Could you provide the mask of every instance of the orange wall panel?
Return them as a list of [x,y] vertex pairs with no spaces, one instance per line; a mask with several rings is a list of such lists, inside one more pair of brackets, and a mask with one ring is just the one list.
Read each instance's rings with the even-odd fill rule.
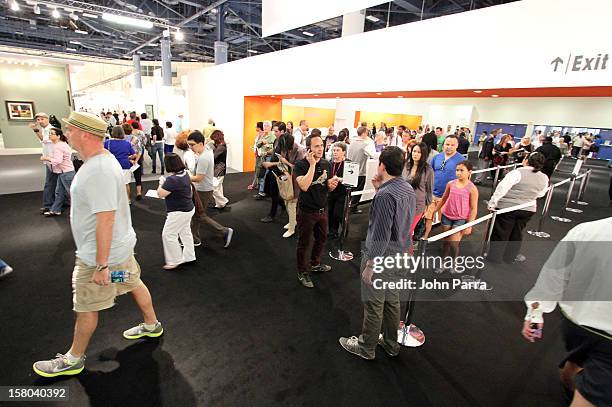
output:
[[277,120],[282,114],[282,100],[273,98],[251,97],[244,97],[244,119],[243,142],[243,172],[253,171],[255,166],[255,156],[252,149],[256,136],[256,125],[258,121],[271,120]]
[[395,114],[379,112],[362,112],[360,114],[360,122],[364,121],[368,123],[368,127],[370,127],[372,123],[375,123],[377,128],[379,128],[381,122],[385,122],[388,127],[394,127],[400,125],[405,125],[409,129],[417,129],[422,120],[422,116],[403,114]]
[[300,120],[306,120],[310,128],[316,128],[327,127],[334,124],[335,120],[335,109],[330,109],[294,106],[288,106],[286,105],[282,107],[282,122],[292,121],[294,124],[294,128],[298,127]]

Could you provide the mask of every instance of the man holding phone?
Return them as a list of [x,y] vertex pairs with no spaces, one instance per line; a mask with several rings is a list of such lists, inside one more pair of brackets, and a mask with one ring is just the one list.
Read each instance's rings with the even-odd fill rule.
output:
[[103,146],[107,125],[101,118],[86,112],[72,112],[69,118],[63,120],[67,125],[66,136],[71,146],[78,151],[85,162],[73,180],[71,188],[72,203],[70,212],[72,232],[76,246],[76,259],[72,277],[73,303],[76,319],[72,347],[64,354],[58,354],[54,359],[35,362],[32,369],[40,376],[47,377],[79,374],[84,368],[85,352],[98,323],[98,312],[114,306],[116,296],[130,292],[142,313],[144,322],[123,332],[123,338],[136,339],[144,337],[160,337],[164,331],[155,314],[150,293],[140,278],[140,268],[132,252],[136,243],[136,235],[131,222],[131,217],[122,169],[117,160]]
[[[319,263],[326,242],[328,230],[328,216],[327,212],[328,198],[328,192],[334,190],[340,181],[337,176],[330,177],[331,166],[329,162],[322,158],[324,153],[324,145],[320,130],[313,129],[310,136],[306,138],[307,153],[306,158],[296,162],[294,172],[300,191],[298,202],[297,221],[298,238],[297,247],[297,255],[298,279],[302,285],[308,288],[314,287],[310,274],[312,272],[331,272],[331,266]],[[309,264],[307,258],[307,250],[314,233],[314,240]]]

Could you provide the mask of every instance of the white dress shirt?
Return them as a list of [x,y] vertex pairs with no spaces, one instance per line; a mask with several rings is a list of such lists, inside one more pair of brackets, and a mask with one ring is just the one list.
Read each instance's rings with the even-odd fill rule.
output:
[[[578,325],[594,328],[612,334],[612,273],[609,268],[612,263],[612,251],[608,249],[612,240],[612,216],[601,220],[579,224],[570,231],[559,243],[543,267],[535,285],[524,297],[528,310],[526,319],[531,319],[531,305],[535,302],[539,303],[539,311],[547,313],[552,312],[558,304],[566,317]],[[542,322],[542,320],[533,319],[532,322]]]

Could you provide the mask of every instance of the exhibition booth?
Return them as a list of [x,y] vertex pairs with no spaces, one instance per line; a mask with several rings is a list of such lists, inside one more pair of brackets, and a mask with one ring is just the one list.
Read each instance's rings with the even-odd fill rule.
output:
[[[406,125],[413,116],[415,122],[439,126],[466,124],[474,131],[476,123],[547,124],[589,128],[612,128],[612,117],[607,113],[612,107],[612,70],[607,52],[612,31],[605,16],[612,14],[612,4],[604,0],[595,0],[579,10],[571,0],[527,0],[388,28],[284,50],[190,72],[187,95],[193,128],[203,128],[210,116],[224,130],[228,144],[228,166],[238,170],[253,170],[252,146],[256,121],[286,119],[310,119],[312,127],[353,127],[358,111],[361,121],[376,122],[381,117],[369,113],[406,115]],[[591,30],[559,30],[572,25],[577,21],[590,21]],[[392,64],[368,60],[372,55],[387,55],[393,58]],[[558,10],[559,19],[548,19],[551,8]],[[410,52],[401,53],[408,43]],[[450,66],[447,61],[462,61]],[[300,105],[299,100],[310,101]],[[323,101],[315,105],[312,100]]]

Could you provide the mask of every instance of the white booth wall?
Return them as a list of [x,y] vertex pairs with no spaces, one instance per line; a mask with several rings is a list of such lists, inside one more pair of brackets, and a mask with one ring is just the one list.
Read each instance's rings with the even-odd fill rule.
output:
[[[203,128],[208,117],[213,117],[230,142],[228,166],[242,170],[244,110],[244,97],[256,95],[307,94],[430,90],[606,86],[612,85],[612,68],[582,71],[564,70],[554,71],[551,62],[558,57],[567,59],[568,55],[596,56],[609,50],[609,40],[612,36],[612,26],[608,20],[612,12],[612,2],[607,0],[587,0],[577,7],[575,0],[525,0],[388,28],[275,52],[195,71],[189,72],[188,102],[193,128]],[[509,99],[501,99],[489,102],[480,101],[474,109],[472,121],[491,112],[507,121],[524,121],[515,108],[501,106]],[[393,63],[365,63],[365,58],[374,55],[393,57]],[[523,99],[538,111],[543,109],[536,100]],[[575,26],[576,21],[589,21],[576,30],[563,29]],[[466,103],[450,99],[444,105]],[[460,64],[449,64],[444,61],[466,61]],[[570,113],[572,108],[561,108]]]

